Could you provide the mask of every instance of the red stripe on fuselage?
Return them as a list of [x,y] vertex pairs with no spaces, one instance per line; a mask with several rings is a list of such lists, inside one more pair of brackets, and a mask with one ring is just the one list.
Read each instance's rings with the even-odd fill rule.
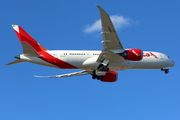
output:
[[45,61],[58,67],[62,69],[78,69],[78,68],[70,64],[55,57],[51,55],[45,51],[38,52],[38,54],[42,56],[40,57],[39,58]]

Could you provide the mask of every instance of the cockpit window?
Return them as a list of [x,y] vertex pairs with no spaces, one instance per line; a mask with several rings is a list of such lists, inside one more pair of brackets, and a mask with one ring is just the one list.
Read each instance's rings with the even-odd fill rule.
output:
[[167,57],[170,59],[170,57],[168,55]]

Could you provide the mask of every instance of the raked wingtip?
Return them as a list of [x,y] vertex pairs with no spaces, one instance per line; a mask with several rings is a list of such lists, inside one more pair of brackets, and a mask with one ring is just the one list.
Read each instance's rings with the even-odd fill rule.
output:
[[34,77],[44,78],[49,76],[40,76],[34,75]]

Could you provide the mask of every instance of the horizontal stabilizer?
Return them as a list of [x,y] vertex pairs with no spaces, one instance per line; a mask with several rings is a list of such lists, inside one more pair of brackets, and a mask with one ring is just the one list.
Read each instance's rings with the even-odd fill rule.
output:
[[21,60],[16,60],[12,62],[11,62],[5,65],[10,65],[20,63],[25,62],[27,61]]

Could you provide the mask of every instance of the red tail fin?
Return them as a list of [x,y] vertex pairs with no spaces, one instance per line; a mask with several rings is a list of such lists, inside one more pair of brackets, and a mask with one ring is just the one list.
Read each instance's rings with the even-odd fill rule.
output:
[[35,40],[24,30],[19,26],[17,25],[12,25],[12,26],[16,33],[21,43],[25,42],[29,44],[36,52],[42,51],[46,51],[47,50],[43,47]]

